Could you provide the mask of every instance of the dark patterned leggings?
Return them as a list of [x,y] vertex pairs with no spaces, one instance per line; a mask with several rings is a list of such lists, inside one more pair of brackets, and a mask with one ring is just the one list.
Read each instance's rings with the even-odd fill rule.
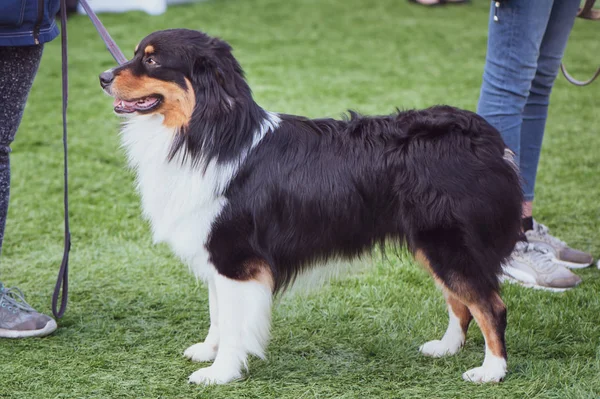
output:
[[11,151],[10,145],[14,139],[21,120],[27,99],[40,63],[44,45],[37,46],[11,47],[0,47],[0,250],[1,252],[9,201],[10,183],[10,162],[9,155]]

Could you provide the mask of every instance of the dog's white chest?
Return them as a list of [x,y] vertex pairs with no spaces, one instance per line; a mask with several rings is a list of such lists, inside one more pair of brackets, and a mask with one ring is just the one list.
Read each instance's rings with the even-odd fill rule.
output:
[[208,273],[208,255],[204,247],[213,222],[227,201],[219,194],[231,177],[232,171],[225,167],[218,167],[211,163],[206,170],[181,162],[181,158],[177,157],[169,162],[167,158],[175,131],[162,127],[159,117],[151,116],[130,121],[122,131],[122,142],[127,153],[129,164],[135,171],[137,176],[137,187],[141,197],[143,215],[150,221],[154,242],[167,242],[173,250],[192,270],[201,279]]

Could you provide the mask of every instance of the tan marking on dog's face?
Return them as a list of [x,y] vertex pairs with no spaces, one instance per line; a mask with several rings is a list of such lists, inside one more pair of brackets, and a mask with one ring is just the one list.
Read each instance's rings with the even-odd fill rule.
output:
[[137,52],[139,48],[139,44],[141,43],[139,43],[135,46],[134,53],[134,54],[137,53]]
[[162,114],[164,117],[163,125],[170,128],[179,128],[188,126],[196,103],[195,94],[190,81],[186,77],[187,90],[172,82],[168,82],[152,78],[144,75],[140,76],[133,75],[129,70],[125,69],[118,73],[112,84],[111,89],[114,96],[123,99],[130,100],[157,95],[162,97],[161,104],[155,109],[147,113],[152,114]]
[[149,45],[145,47],[144,51],[145,55],[149,55],[154,53],[155,51],[154,47],[151,45]]

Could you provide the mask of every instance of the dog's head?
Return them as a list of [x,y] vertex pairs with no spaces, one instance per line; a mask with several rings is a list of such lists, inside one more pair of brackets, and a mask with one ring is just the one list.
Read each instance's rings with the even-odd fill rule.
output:
[[125,64],[104,72],[100,76],[100,84],[105,91],[114,98],[114,109],[117,114],[131,117],[136,115],[159,114],[164,117],[163,125],[183,131],[188,127],[195,113],[220,114],[232,109],[240,98],[247,98],[250,94],[248,87],[244,80],[241,68],[231,53],[231,47],[225,42],[197,31],[182,29],[176,29],[155,32],[146,37],[136,46],[133,58]]

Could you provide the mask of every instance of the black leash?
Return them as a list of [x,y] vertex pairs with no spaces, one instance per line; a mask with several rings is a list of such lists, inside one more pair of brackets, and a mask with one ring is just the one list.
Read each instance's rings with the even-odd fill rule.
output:
[[561,63],[560,67],[563,74],[566,80],[570,83],[577,86],[584,86],[588,85],[594,81],[599,75],[600,77],[600,68],[598,68],[594,75],[590,78],[587,80],[583,81],[579,81],[569,74],[564,64],[565,63]]
[[[54,316],[58,319],[64,315],[67,306],[68,298],[68,274],[69,254],[71,246],[71,237],[69,224],[68,189],[68,160],[67,127],[68,85],[68,65],[67,42],[67,9],[66,0],[61,0],[60,12],[61,26],[62,77],[62,110],[64,165],[64,250],[63,257],[59,271],[57,280],[52,298],[52,311]],[[120,64],[127,62],[127,60],[116,44],[88,4],[86,0],[79,0],[81,4],[105,43],[109,51],[116,61]],[[61,297],[60,304],[60,308],[57,309],[59,297]]]
[[89,5],[87,0],[78,0],[82,6],[106,45],[108,50],[118,64],[121,65],[127,62],[127,60],[106,29],[96,15]]
[[[71,245],[71,241],[69,225],[68,200],[68,170],[67,155],[68,151],[67,144],[67,123],[66,119],[68,98],[68,70],[67,66],[68,62],[67,55],[67,13],[66,0],[61,0],[60,17],[61,15],[61,38],[62,60],[62,111],[63,133],[64,167],[64,221],[65,225],[64,248],[63,257],[58,276],[52,300],[52,312],[57,319],[63,316],[66,309],[68,297],[68,269],[69,253]],[[62,287],[62,295],[60,309],[57,309],[58,298]]]
[[[600,21],[600,9],[593,8],[596,0],[586,0],[583,6],[579,9],[577,17],[590,20]],[[560,68],[564,76],[568,82],[574,85],[579,86],[585,86],[593,82],[600,74],[600,68],[598,68],[594,75],[589,79],[584,81],[580,81],[571,76],[568,72],[563,62],[561,62]]]

